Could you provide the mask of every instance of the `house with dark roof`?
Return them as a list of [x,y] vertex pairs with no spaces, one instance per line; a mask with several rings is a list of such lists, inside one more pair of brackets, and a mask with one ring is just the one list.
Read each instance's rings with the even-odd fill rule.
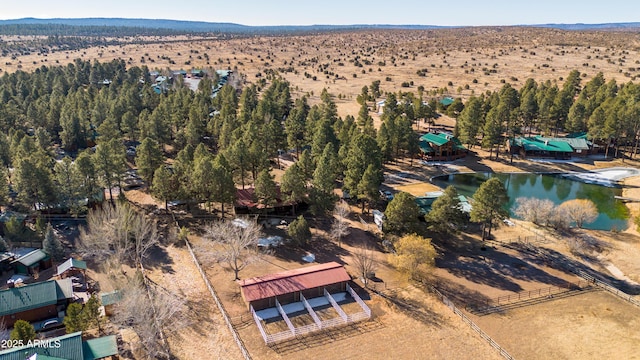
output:
[[47,253],[40,249],[36,249],[22,256],[11,262],[12,267],[13,267],[16,274],[33,275],[43,270],[48,269],[52,267],[52,261],[50,257]]
[[118,355],[117,340],[115,335],[106,336],[94,339],[82,341],[82,332],[76,332],[49,339],[39,340],[34,344],[19,347],[15,347],[0,351],[0,360],[96,360]]
[[284,200],[280,190],[280,186],[276,186],[276,203],[272,206],[266,206],[258,202],[255,195],[255,188],[237,189],[236,194],[236,199],[234,205],[235,214],[248,214],[269,212],[281,214],[290,213],[294,202]]
[[66,279],[62,280],[53,280],[25,285],[19,287],[15,287],[0,291],[0,321],[4,321],[7,327],[11,327],[17,320],[24,320],[29,322],[33,322],[55,317],[64,317],[59,315],[64,313],[68,305],[73,299],[73,292],[71,279]]
[[243,280],[239,281],[242,296],[246,303],[256,311],[276,306],[276,300],[283,305],[295,302],[301,301],[301,294],[306,298],[312,298],[323,296],[325,289],[329,292],[339,292],[346,291],[346,285],[351,278],[344,267],[336,262],[326,263]]
[[442,160],[449,161],[464,157],[468,154],[468,151],[457,138],[450,134],[443,132],[438,132],[436,133],[427,133],[421,136],[419,140],[419,146],[423,156],[427,160]]

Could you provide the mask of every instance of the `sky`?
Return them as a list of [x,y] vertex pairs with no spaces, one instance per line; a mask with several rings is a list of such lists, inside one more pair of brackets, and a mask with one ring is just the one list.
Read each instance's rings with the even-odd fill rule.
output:
[[1,0],[0,5],[0,19],[14,19],[26,17],[49,18],[114,17],[187,20],[217,22],[229,22],[247,25],[300,25],[323,24],[341,25],[350,24],[406,24],[458,26],[508,25],[558,23],[599,23],[640,21],[640,0],[533,0],[457,0],[453,1],[411,0],[396,1],[390,0],[321,0],[317,1],[299,0],[184,0],[178,1],[154,0]]

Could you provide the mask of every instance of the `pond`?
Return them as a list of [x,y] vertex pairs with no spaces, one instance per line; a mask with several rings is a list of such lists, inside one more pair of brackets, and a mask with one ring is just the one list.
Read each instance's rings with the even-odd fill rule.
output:
[[623,190],[619,187],[609,187],[595,184],[591,184],[564,177],[560,174],[498,173],[461,173],[435,177],[432,181],[436,185],[445,188],[450,185],[454,185],[460,194],[467,196],[472,196],[481,184],[492,176],[498,177],[504,184],[510,199],[508,206],[512,217],[516,217],[513,213],[517,197],[533,197],[541,199],[548,199],[558,205],[565,201],[575,199],[589,199],[595,203],[600,214],[595,221],[589,224],[585,224],[583,228],[602,230],[625,230],[628,226],[629,210],[621,201],[615,199],[614,196],[621,196]]

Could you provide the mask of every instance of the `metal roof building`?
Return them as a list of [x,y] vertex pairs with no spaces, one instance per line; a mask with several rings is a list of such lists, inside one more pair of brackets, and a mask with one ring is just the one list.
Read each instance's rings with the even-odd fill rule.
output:
[[246,302],[256,310],[275,306],[276,298],[282,305],[300,300],[299,295],[301,292],[307,299],[323,295],[324,289],[344,291],[345,285],[351,278],[344,267],[336,262],[326,263],[248,279],[239,281],[242,296]]
[[0,360],[23,360],[27,359],[44,360],[93,360],[100,359],[118,354],[116,335],[102,337],[85,341],[82,340],[82,331],[40,341],[37,345],[16,347],[0,351]]

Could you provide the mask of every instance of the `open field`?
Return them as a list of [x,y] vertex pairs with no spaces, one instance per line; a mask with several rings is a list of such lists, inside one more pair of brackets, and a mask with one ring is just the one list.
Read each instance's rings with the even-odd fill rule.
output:
[[640,335],[636,330],[640,322],[640,308],[625,302],[604,291],[594,291],[510,310],[503,314],[495,314],[479,317],[472,317],[474,321],[510,352],[517,359],[632,359],[637,357],[640,349]]
[[97,47],[77,50],[41,53],[36,50],[24,55],[10,55],[0,58],[0,69],[5,72],[20,70],[30,71],[43,65],[64,65],[78,58],[105,61],[121,59],[130,65],[146,65],[152,70],[206,68],[237,70],[252,83],[271,71],[277,71],[292,84],[293,96],[310,95],[311,103],[317,102],[323,87],[340,99],[336,100],[340,115],[357,115],[359,107],[354,99],[364,86],[380,79],[382,91],[416,91],[419,86],[442,93],[462,97],[498,89],[506,82],[519,89],[529,77],[540,82],[549,80],[561,83],[572,69],[584,73],[584,82],[602,71],[607,80],[616,79],[619,84],[635,79],[640,70],[640,43],[634,33],[609,31],[563,31],[550,29],[506,27],[474,28],[419,31],[358,31],[300,36],[238,38],[226,40],[216,39],[197,39],[186,37],[150,38],[148,44],[127,44],[126,38],[122,45]]

